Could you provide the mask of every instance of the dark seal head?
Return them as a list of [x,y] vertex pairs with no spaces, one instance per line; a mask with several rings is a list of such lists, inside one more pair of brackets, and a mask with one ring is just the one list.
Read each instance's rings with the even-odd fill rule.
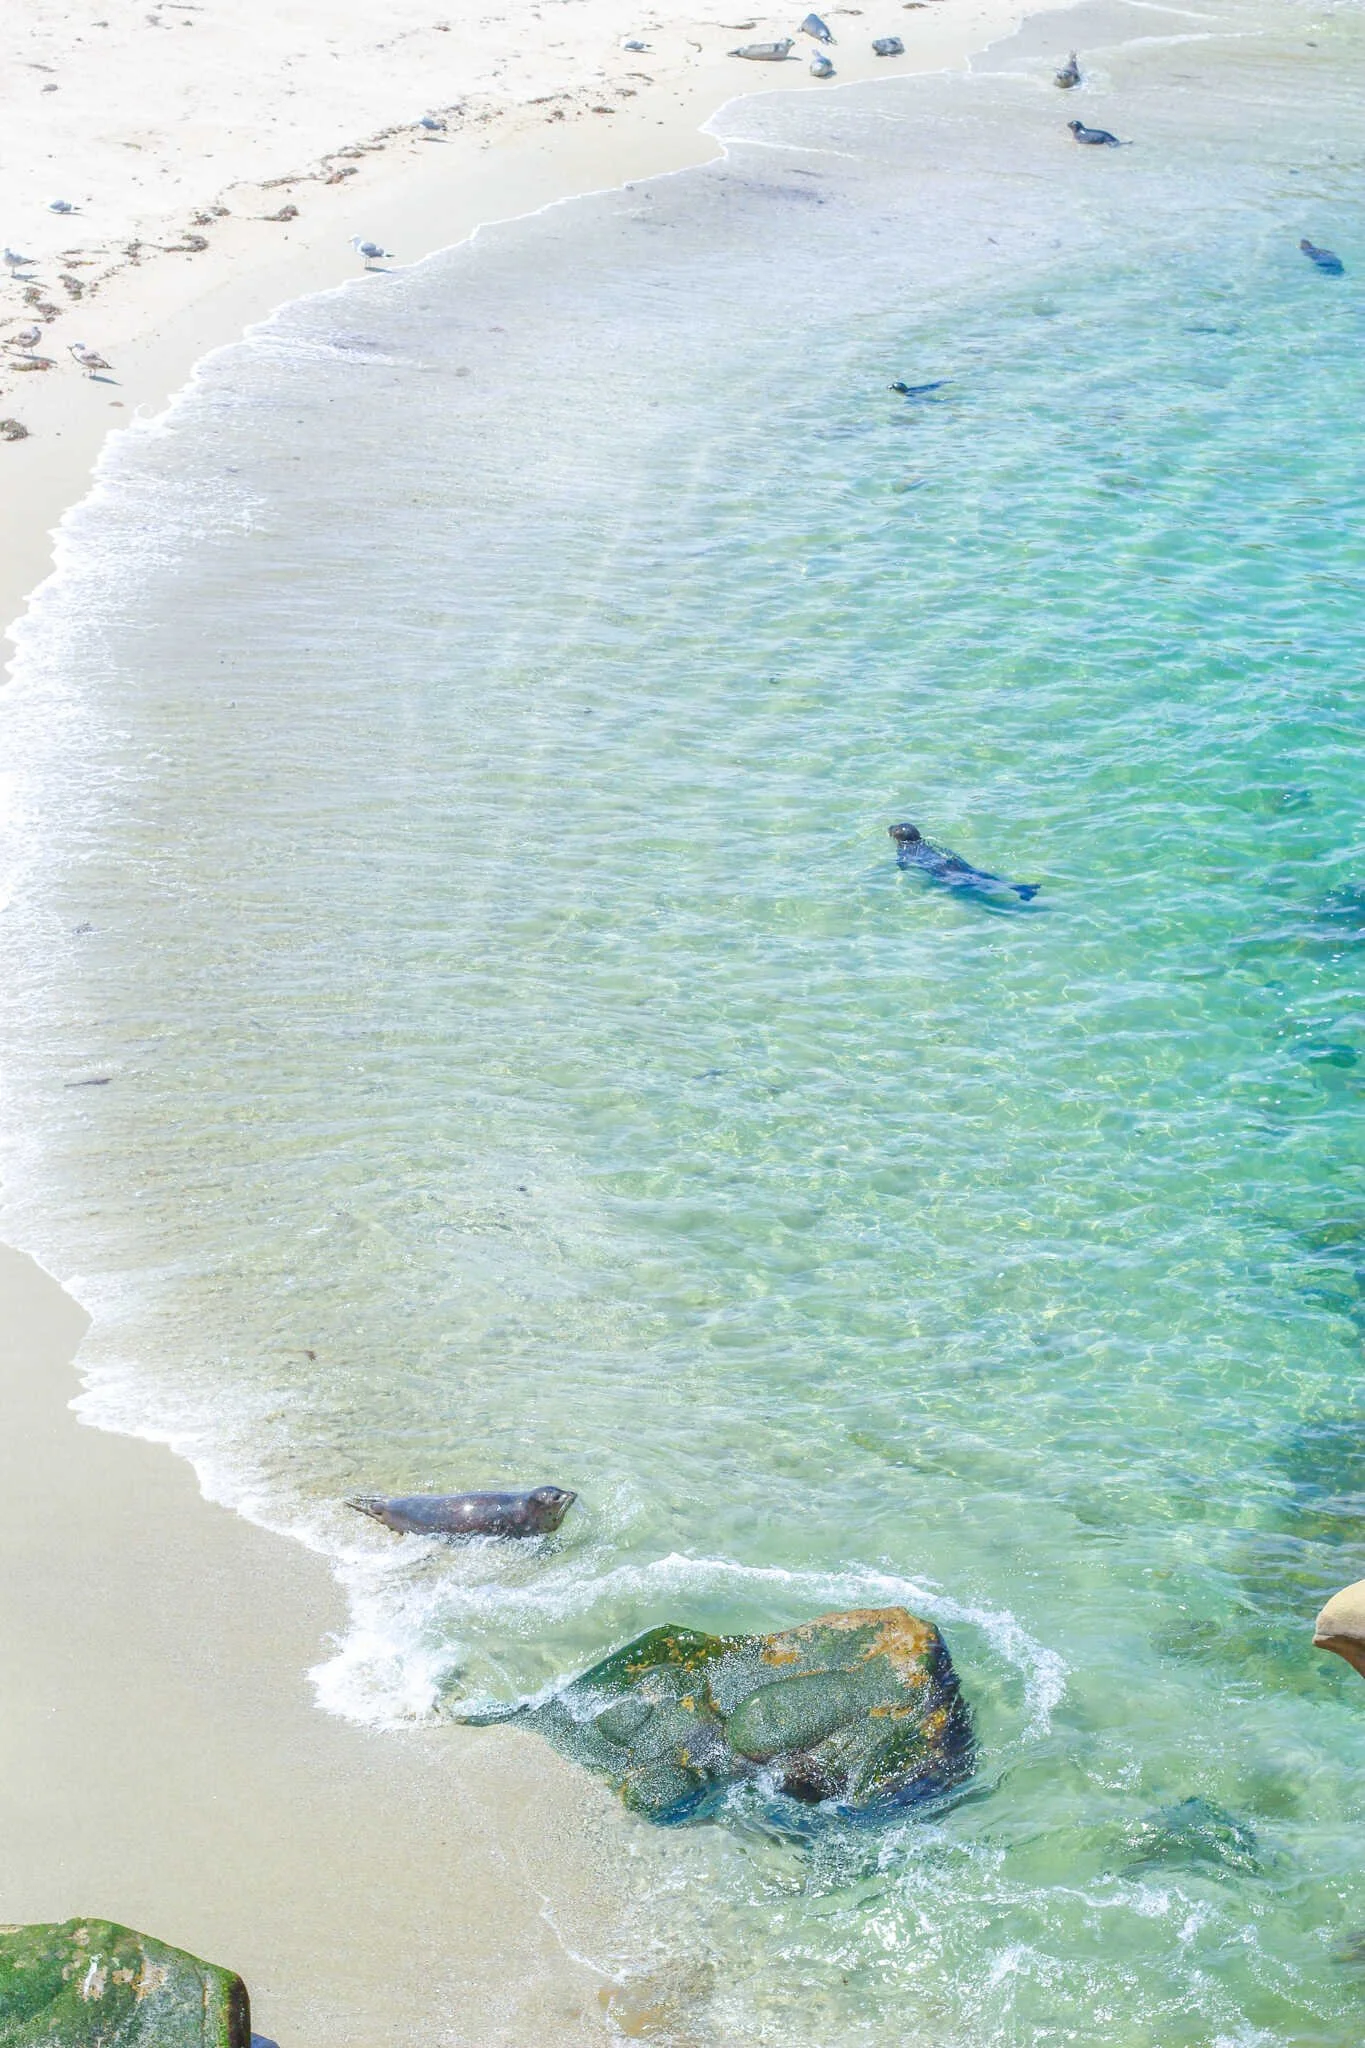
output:
[[375,1519],[397,1533],[525,1538],[549,1534],[558,1529],[567,1511],[577,1497],[575,1492],[546,1484],[526,1493],[476,1493],[395,1497],[361,1496],[348,1498],[346,1505]]
[[899,822],[888,827],[889,835],[898,846],[909,847],[921,843],[922,835],[913,823]]

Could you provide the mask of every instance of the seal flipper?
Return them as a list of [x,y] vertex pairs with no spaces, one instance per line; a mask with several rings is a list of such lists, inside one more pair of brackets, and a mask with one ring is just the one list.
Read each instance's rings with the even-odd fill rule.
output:
[[1012,886],[1023,902],[1031,901],[1040,891],[1041,885],[1027,884],[1014,884]]

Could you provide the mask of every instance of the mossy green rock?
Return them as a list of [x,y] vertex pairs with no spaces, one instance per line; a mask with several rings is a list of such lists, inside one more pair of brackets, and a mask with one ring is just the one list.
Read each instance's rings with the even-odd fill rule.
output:
[[62,1923],[0,1927],[0,2048],[149,2048],[250,2048],[251,2030],[248,1994],[239,1976],[134,1931],[107,1921],[77,1919]]
[[971,1724],[945,1644],[935,1627],[896,1607],[827,1615],[774,1636],[713,1636],[673,1625],[656,1628],[599,1663],[551,1700],[524,1716],[561,1750],[608,1779],[633,1809],[659,1821],[681,1820],[712,1809],[733,1783],[752,1778],[786,1799],[835,1802],[843,1811],[860,1816],[942,1791],[971,1769]]

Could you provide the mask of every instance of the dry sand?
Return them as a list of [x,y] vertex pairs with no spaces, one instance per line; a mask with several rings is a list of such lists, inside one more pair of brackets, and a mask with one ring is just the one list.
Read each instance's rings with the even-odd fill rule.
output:
[[[526,1736],[435,1727],[380,1735],[330,1720],[312,1705],[306,1675],[342,1618],[337,1591],[321,1561],[203,1501],[190,1470],[161,1448],[80,1428],[69,1413],[82,1311],[25,1257],[0,1250],[0,1380],[4,1401],[0,1606],[0,1917],[29,1921],[87,1912],[127,1921],[243,1971],[261,2030],[288,2048],[507,2043],[604,2037],[603,1989],[633,1961],[631,1885],[666,1840],[675,1867],[687,1850],[621,1817],[605,1794]],[[215,0],[132,12],[110,0],[7,0],[0,21],[0,240],[36,261],[0,286],[0,341],[36,319],[48,370],[0,357],[0,417],[22,420],[29,436],[0,444],[0,621],[10,622],[50,564],[50,528],[81,495],[110,428],[162,407],[200,357],[285,300],[356,274],[347,237],[362,232],[411,262],[492,220],[714,155],[701,123],[737,92],[815,85],[803,61],[764,67],[726,57],[732,44],[792,33],[805,4],[779,16],[706,0],[695,15],[618,0],[520,0],[496,14],[444,13],[437,0]],[[865,9],[830,8],[840,80],[953,66],[1011,29],[1022,0],[874,0]],[[98,348],[113,368],[88,380],[66,354],[73,340]],[[871,37],[900,33],[907,56],[881,63]],[[412,125],[430,109],[448,122],[433,142]]]

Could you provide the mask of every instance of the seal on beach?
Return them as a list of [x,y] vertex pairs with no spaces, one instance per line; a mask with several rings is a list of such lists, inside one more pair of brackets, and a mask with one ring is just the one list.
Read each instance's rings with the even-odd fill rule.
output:
[[822,43],[831,44],[836,40],[828,25],[815,13],[809,13],[801,25],[801,32]]
[[888,36],[875,39],[872,44],[872,48],[875,54],[881,57],[899,56],[904,54],[904,43],[898,36]]
[[1339,275],[1344,274],[1344,263],[1332,250],[1313,244],[1307,237],[1301,239],[1299,246],[1301,250],[1319,269],[1328,274]]
[[1072,89],[1082,81],[1077,59],[1077,53],[1073,50],[1069,54],[1066,65],[1054,74],[1054,84],[1061,89]]
[[420,1495],[400,1497],[358,1496],[347,1498],[346,1505],[375,1519],[397,1533],[460,1535],[489,1535],[512,1538],[528,1538],[555,1532],[578,1495],[551,1484],[523,1493],[484,1492],[450,1495]]
[[1122,146],[1119,139],[1107,130],[1088,127],[1078,120],[1073,120],[1067,124],[1077,143],[1095,146]]
[[811,76],[820,79],[825,79],[835,75],[835,66],[829,56],[822,51],[817,51],[810,60],[809,69]]
[[937,847],[925,839],[913,823],[901,822],[887,828],[897,848],[897,865],[903,869],[917,868],[928,877],[949,887],[970,891],[992,893],[1001,889],[1011,891],[1024,901],[1029,901],[1039,893],[1040,885],[1012,883],[992,873],[978,869],[951,851]]
[[737,47],[728,53],[732,56],[754,61],[767,61],[771,62],[786,61],[793,47],[794,39],[789,38],[777,42],[755,43]]

